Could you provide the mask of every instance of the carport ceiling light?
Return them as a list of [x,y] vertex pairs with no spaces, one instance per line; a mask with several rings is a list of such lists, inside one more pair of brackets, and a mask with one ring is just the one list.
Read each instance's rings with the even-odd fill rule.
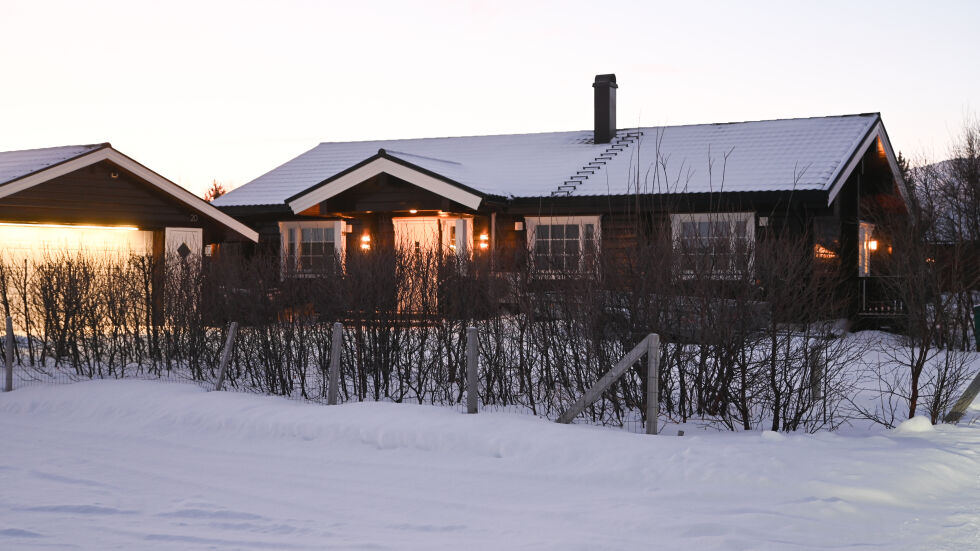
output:
[[49,223],[14,223],[0,222],[0,226],[28,227],[37,228],[52,228],[75,229],[109,230],[126,231],[138,231],[139,227],[129,226],[114,226],[92,225],[51,224]]

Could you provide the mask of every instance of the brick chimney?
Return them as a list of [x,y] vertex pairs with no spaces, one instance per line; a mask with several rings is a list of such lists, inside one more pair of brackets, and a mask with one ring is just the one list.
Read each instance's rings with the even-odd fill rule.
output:
[[596,75],[593,85],[594,91],[594,140],[595,144],[609,143],[616,134],[616,91],[617,87],[615,74],[606,74],[604,75]]

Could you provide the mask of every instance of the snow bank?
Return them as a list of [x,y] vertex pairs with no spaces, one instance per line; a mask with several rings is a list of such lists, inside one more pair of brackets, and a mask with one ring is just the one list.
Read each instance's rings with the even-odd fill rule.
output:
[[928,417],[918,415],[901,423],[894,428],[894,434],[904,434],[925,433],[935,431],[935,428]]
[[0,395],[0,549],[55,547],[167,549],[347,549],[356,548],[581,549],[690,548],[694,549],[879,548],[973,548],[980,537],[980,500],[976,499],[980,477],[980,428],[941,427],[906,437],[920,423],[870,436],[691,432],[686,437],[639,435],[588,426],[562,426],[529,416],[499,413],[466,415],[447,408],[369,402],[328,407],[248,394],[205,392],[194,386],[125,380],[30,388]]

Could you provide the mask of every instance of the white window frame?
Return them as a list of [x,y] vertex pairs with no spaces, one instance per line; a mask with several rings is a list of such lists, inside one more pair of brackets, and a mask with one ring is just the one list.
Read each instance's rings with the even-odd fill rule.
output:
[[[345,235],[346,225],[344,221],[328,220],[305,220],[301,221],[289,221],[279,222],[281,273],[282,277],[290,276],[297,277],[312,277],[318,275],[314,272],[304,271],[301,267],[297,266],[290,272],[288,262],[290,249],[298,264],[300,256],[297,247],[302,240],[301,235],[303,229],[315,228],[332,229],[333,233],[334,252],[342,261],[345,257],[346,239]],[[293,230],[294,242],[289,241],[289,230]]]
[[[709,222],[727,222],[731,226],[736,223],[745,222],[746,233],[744,238],[750,248],[749,268],[752,266],[755,246],[755,228],[756,224],[754,212],[697,212],[695,213],[680,213],[671,215],[671,229],[675,252],[681,250],[682,230],[683,223],[690,222],[696,223]],[[741,275],[732,270],[720,270],[716,269],[704,274],[714,279],[734,279]],[[692,271],[679,268],[678,273],[683,277],[691,277],[697,275]]]
[[[587,266],[584,252],[586,248],[586,236],[585,225],[593,225],[593,238],[596,257],[601,250],[602,239],[601,234],[601,215],[584,215],[582,216],[551,216],[525,217],[525,223],[527,239],[527,243],[533,264],[536,254],[536,237],[538,227],[544,225],[577,225],[579,229],[579,256],[577,270],[573,273],[591,273],[595,270],[595,266]],[[552,270],[545,268],[537,267],[537,271],[541,273],[552,273],[559,274],[559,270]]]

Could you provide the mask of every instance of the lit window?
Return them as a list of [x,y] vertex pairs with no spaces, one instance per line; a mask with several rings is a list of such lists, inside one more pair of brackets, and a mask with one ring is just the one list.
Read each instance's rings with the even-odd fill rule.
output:
[[832,260],[836,258],[837,254],[833,250],[826,247],[818,243],[814,245],[814,258],[821,260]]
[[529,245],[534,266],[538,271],[565,273],[585,272],[593,270],[600,237],[599,216],[582,216],[578,217],[526,217]]
[[672,233],[675,250],[678,255],[681,273],[688,275],[696,274],[722,278],[738,276],[750,267],[754,241],[754,212],[740,213],[700,213],[676,214],[671,216]]
[[300,275],[322,273],[330,269],[338,257],[342,258],[344,239],[342,238],[344,226],[343,221],[297,221],[297,222],[280,222],[280,231],[284,274],[293,274]]

